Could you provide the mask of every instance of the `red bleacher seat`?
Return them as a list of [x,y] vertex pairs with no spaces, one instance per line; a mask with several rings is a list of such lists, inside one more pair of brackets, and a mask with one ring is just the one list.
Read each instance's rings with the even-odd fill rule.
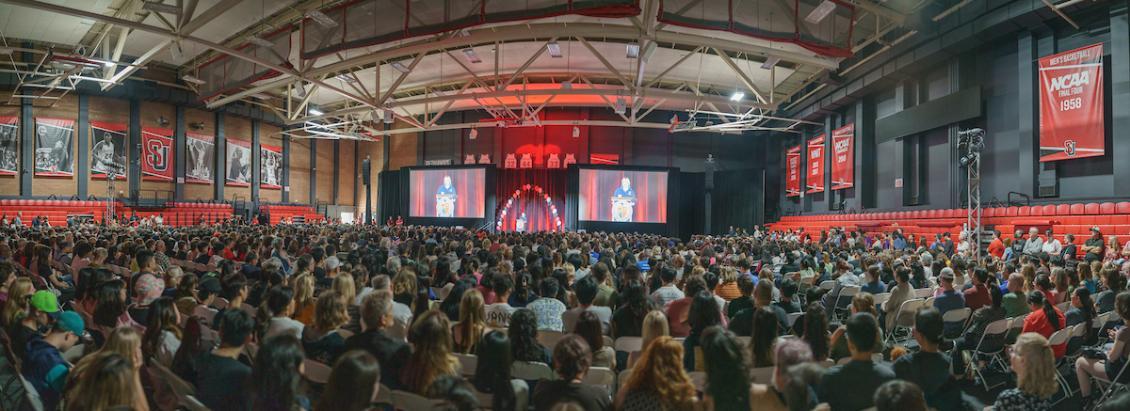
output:
[[1080,203],[1075,203],[1077,204],[1071,204],[1070,207],[1070,214],[1073,215],[1081,215],[1085,213],[1084,205]]
[[1090,215],[1099,214],[1100,208],[1099,203],[1088,203],[1084,205],[1084,213]]

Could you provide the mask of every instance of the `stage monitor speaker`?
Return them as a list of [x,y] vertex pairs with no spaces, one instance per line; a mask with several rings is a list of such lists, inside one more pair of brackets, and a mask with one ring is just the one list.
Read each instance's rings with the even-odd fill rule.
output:
[[1039,165],[1038,186],[1036,198],[1057,197],[1059,194],[1056,162],[1044,162]]

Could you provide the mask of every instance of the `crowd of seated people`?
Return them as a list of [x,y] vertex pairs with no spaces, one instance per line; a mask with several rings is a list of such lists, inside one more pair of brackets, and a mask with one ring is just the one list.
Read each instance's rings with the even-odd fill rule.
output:
[[[1061,251],[1075,244],[1048,248],[1037,232],[1018,240],[974,260],[970,245],[879,242],[862,233],[839,230],[817,233],[754,230],[725,236],[696,236],[687,241],[650,235],[618,233],[495,233],[442,227],[327,225],[225,225],[178,227],[112,227],[81,224],[68,227],[0,226],[0,344],[4,350],[0,382],[22,374],[34,396],[3,394],[0,409],[20,409],[25,398],[38,397],[45,410],[170,409],[188,405],[216,410],[378,410],[414,394],[444,409],[545,410],[864,410],[1050,410],[1066,396],[1084,409],[1126,409],[1127,395],[1106,395],[1111,381],[1130,382],[1130,332],[1120,325],[1130,318],[1130,292],[1124,292],[1130,260],[1103,252],[1101,232],[1085,243],[1083,257]],[[991,372],[1003,376],[1004,385],[978,397],[968,388],[987,385]],[[1058,373],[1074,365],[1075,375]]]

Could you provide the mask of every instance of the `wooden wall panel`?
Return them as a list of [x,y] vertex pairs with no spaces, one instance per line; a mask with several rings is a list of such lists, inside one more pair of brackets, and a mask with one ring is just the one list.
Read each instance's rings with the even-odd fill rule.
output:
[[315,165],[316,171],[316,193],[317,197],[312,203],[322,202],[331,204],[334,202],[333,193],[333,170],[335,166],[335,161],[333,149],[333,141],[326,139],[316,139],[317,149],[316,157],[317,161]]
[[[277,146],[282,147],[281,129],[276,126],[260,123],[260,144]],[[259,196],[260,194],[260,202],[275,203],[281,202],[282,189],[267,189],[260,187]]]
[[[245,118],[228,115],[224,117],[225,134],[225,138],[229,143],[233,140],[240,140],[250,144],[251,140],[251,121]],[[224,189],[224,198],[229,201],[234,200],[251,201],[250,187],[243,187],[227,185]],[[226,147],[225,150],[225,165],[230,160],[226,158]],[[228,170],[221,170],[225,175]]]
[[[171,130],[175,128],[176,114],[174,106],[169,104],[152,102],[142,102],[140,112],[140,123],[142,127],[166,128]],[[173,198],[173,194],[175,181],[169,181],[147,180],[142,172],[143,177],[140,185],[143,197],[155,194],[151,190],[158,191],[157,196],[167,196],[166,198]],[[168,123],[164,125],[160,124],[160,118],[164,118]],[[175,164],[171,161],[169,164],[175,169]],[[174,153],[172,161],[176,158]],[[143,149],[141,154],[144,155]]]
[[[19,196],[19,170],[23,170],[19,164],[19,153],[17,150],[17,175],[0,175],[0,196]],[[0,92],[0,116],[6,116],[19,117],[20,113],[19,100],[14,101],[14,104],[10,105],[6,104],[10,98],[11,92]],[[22,144],[21,141],[16,144]],[[21,146],[17,145],[17,148]]]
[[293,203],[311,204],[312,203],[309,197],[310,177],[310,145],[317,140],[292,138],[290,145],[291,152],[283,154],[289,156],[290,166],[289,175],[290,187],[289,200]]
[[[128,126],[130,118],[130,104],[128,100],[97,97],[88,97],[89,118],[92,122],[96,121],[118,123]],[[109,198],[109,193],[107,189],[108,183],[106,179],[90,176],[88,186],[88,194],[100,198]],[[125,175],[116,178],[114,184],[115,198],[126,198],[129,194],[129,172]],[[93,147],[96,141],[92,131],[88,129],[88,148]],[[77,154],[87,158],[88,167],[93,164],[89,149],[88,152]],[[125,144],[127,153],[129,153],[129,137],[127,133]]]
[[[418,133],[407,133],[405,134],[397,134],[386,137],[387,144],[390,144],[389,170],[396,170],[402,167],[417,165],[418,139]],[[396,126],[400,128],[400,123]]]
[[[357,180],[358,152],[355,141],[345,140],[340,140],[339,158],[337,164],[339,171],[339,184],[338,205],[355,205],[354,193],[356,180]],[[327,170],[327,172],[332,172],[332,170]]]
[[[207,135],[215,137],[215,114],[211,112],[194,109],[185,109],[185,120],[186,130],[190,132]],[[189,201],[200,200],[209,201],[213,199],[214,195],[214,187],[210,184],[185,184],[185,199]],[[222,172],[222,170],[213,172]]]
[[[35,177],[32,186],[32,196],[47,196],[54,195],[61,199],[69,198],[77,193],[77,151],[78,147],[77,140],[72,139],[72,159],[76,174],[70,177]],[[56,101],[53,107],[36,106],[33,110],[34,117],[49,117],[73,120],[77,122],[78,114],[78,96],[70,95]],[[25,138],[22,140],[35,144],[34,139]],[[122,189],[128,191],[128,185]],[[127,119],[128,117],[128,103],[127,105]],[[89,155],[88,152],[82,155]],[[77,137],[77,130],[75,136]]]

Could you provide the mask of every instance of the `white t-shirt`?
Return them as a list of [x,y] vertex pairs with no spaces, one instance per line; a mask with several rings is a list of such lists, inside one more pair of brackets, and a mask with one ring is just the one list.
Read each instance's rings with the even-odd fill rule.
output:
[[488,326],[495,328],[508,328],[511,315],[517,310],[506,302],[487,305],[485,308],[485,315]]

